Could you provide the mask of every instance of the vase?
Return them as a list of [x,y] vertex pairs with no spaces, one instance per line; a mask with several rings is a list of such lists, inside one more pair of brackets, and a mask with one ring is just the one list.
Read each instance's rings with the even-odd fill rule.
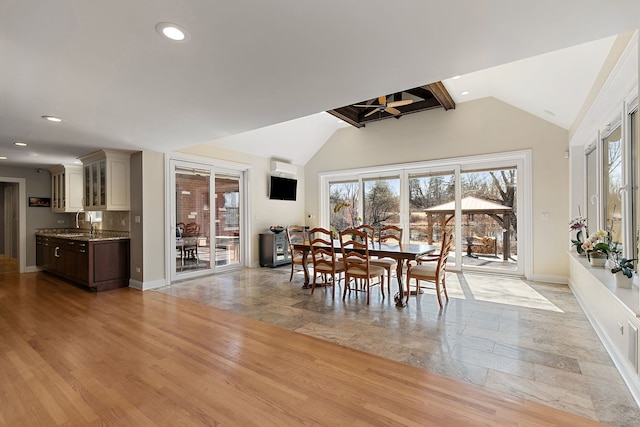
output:
[[632,287],[633,281],[633,277],[629,278],[619,271],[618,273],[614,273],[615,280],[617,288],[622,288],[629,289]]
[[607,259],[607,257],[602,255],[596,255],[592,254],[590,255],[589,256],[589,261],[591,266],[597,268],[604,268],[605,263]]

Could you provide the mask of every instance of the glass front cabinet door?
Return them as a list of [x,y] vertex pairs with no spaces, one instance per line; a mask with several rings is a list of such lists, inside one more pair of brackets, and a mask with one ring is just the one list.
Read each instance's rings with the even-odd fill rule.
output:
[[82,209],[83,187],[83,170],[81,165],[56,165],[49,168],[51,175],[51,209],[55,212],[75,212]]
[[130,210],[130,153],[111,150],[100,150],[82,157],[84,178],[84,208],[88,210]]

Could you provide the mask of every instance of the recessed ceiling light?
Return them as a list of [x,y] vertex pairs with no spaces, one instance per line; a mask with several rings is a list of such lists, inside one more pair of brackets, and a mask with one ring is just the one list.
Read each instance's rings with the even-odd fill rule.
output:
[[26,147],[27,145],[27,143],[21,142],[14,142],[14,145],[21,147]]
[[7,160],[7,157],[3,156],[0,156],[0,160]]
[[55,116],[50,116],[46,115],[41,117],[44,119],[53,122],[61,122],[64,120],[60,118]]
[[186,42],[190,40],[190,35],[188,31],[179,25],[167,22],[163,22],[156,25],[156,31],[163,36],[173,41],[180,42]]
[[469,91],[463,91],[462,90],[461,95],[468,95],[469,93]]

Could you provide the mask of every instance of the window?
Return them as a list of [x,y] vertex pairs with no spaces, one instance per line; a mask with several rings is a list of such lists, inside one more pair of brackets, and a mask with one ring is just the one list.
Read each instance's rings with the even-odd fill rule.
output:
[[618,242],[623,249],[626,241],[622,228],[623,216],[623,203],[622,199],[623,181],[623,148],[621,127],[617,126],[614,130],[609,133],[603,140],[603,194],[604,198],[603,202],[605,225],[605,229],[611,233],[612,242]]
[[399,178],[379,178],[375,179],[367,179],[363,181],[364,193],[364,197],[363,216],[365,224],[369,224],[377,228],[387,225],[393,225],[400,226],[400,197],[399,188],[400,182]]
[[428,244],[437,246],[441,241],[444,228],[453,231],[457,239],[454,245],[455,257],[450,257],[450,267],[524,275],[531,277],[531,254],[530,216],[520,217],[525,212],[530,212],[530,188],[523,184],[531,180],[531,151],[525,150],[506,153],[495,153],[490,156],[475,156],[410,163],[401,165],[377,166],[355,170],[320,173],[320,213],[319,224],[335,232],[364,223],[377,227],[384,225],[396,225],[403,229],[403,244]]
[[585,202],[586,210],[585,212],[587,220],[587,229],[589,233],[597,231],[598,227],[598,177],[599,173],[598,162],[598,151],[595,142],[585,150],[586,160],[586,204]]
[[354,181],[338,182],[331,182],[329,186],[330,226],[334,234],[347,228],[359,225],[362,221],[360,214],[359,200],[360,188],[359,180]]
[[628,245],[629,247],[628,254],[630,258],[636,259],[640,256],[638,245],[640,242],[640,234],[638,217],[634,214],[636,211],[636,205],[638,198],[638,183],[639,175],[638,170],[640,150],[638,148],[640,141],[638,137],[638,125],[639,121],[638,114],[638,107],[637,104],[629,115],[629,137],[631,142],[630,147],[630,159],[631,163],[629,180],[633,185],[632,191],[629,192],[631,209],[629,209],[631,222],[630,235],[633,244]]

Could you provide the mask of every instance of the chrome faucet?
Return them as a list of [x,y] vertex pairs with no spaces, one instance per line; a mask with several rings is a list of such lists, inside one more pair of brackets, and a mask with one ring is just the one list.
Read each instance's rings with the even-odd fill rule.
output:
[[83,213],[83,209],[79,209],[81,210],[77,211],[75,219],[76,227],[74,228],[80,228],[79,225],[79,215],[82,211]]

